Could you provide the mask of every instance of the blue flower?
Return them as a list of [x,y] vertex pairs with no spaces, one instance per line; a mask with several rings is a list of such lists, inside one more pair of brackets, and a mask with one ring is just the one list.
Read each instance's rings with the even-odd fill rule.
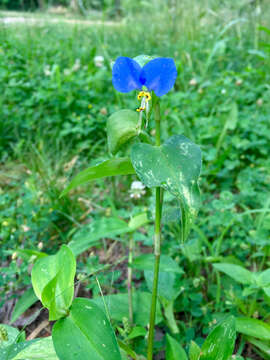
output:
[[128,57],[118,57],[115,62],[112,71],[112,79],[113,85],[118,92],[126,93],[135,90],[142,90],[143,87],[146,87],[148,91],[154,91],[157,96],[161,96],[167,93],[174,85],[177,75],[176,67],[173,59],[169,58],[156,58],[148,62],[142,67],[134,60]]

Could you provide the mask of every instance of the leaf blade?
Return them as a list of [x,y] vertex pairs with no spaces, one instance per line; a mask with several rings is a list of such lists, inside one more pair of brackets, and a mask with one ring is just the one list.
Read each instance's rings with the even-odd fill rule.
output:
[[75,176],[65,190],[61,193],[60,197],[64,196],[71,190],[81,185],[84,185],[93,180],[106,177],[112,176],[123,175],[127,175],[134,174],[135,172],[131,163],[130,159],[126,157],[127,158],[114,158],[105,161],[97,165],[84,170]]

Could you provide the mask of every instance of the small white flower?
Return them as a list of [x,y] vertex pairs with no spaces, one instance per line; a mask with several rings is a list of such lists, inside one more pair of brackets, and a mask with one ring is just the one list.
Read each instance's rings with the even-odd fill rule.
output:
[[243,82],[243,80],[241,79],[237,79],[235,83],[237,86],[241,86]]
[[189,81],[189,85],[194,86],[198,85],[197,84],[197,80],[194,78],[193,78]]
[[75,72],[79,70],[81,66],[80,59],[76,59],[76,60],[72,68],[72,72],[73,71]]
[[141,190],[145,189],[145,187],[142,182],[138,181],[133,181],[131,185],[131,189]]
[[50,70],[50,66],[49,65],[45,65],[44,70],[44,74],[47,76],[51,76],[52,75],[52,71]]
[[142,198],[140,197],[144,195],[145,195],[146,191],[145,192],[145,187],[142,182],[138,181],[134,181],[133,183],[132,181],[130,192],[130,197],[136,199]]
[[28,232],[30,229],[28,226],[24,225],[22,225],[22,228],[23,232]]
[[69,76],[70,75],[72,71],[69,69],[64,69],[64,74],[65,76]]
[[102,67],[104,64],[104,57],[100,55],[98,55],[94,57],[94,63],[96,67]]
[[223,88],[221,91],[222,96],[223,95],[227,93],[226,89]]

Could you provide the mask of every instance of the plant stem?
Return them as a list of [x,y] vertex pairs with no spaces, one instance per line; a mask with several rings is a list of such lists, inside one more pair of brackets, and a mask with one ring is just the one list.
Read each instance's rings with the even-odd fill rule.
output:
[[129,320],[131,326],[133,323],[133,311],[132,292],[132,269],[131,265],[133,260],[133,234],[131,234],[131,236],[129,240],[129,254],[128,261],[129,265],[128,270],[128,293],[129,313]]
[[[158,287],[159,268],[160,262],[160,251],[161,229],[161,218],[163,193],[160,187],[156,187],[156,197],[155,220],[155,226],[154,249],[155,260],[154,269],[154,274],[153,285],[151,306],[150,317],[150,323],[148,341],[147,360],[152,360],[153,356],[154,338],[154,331],[156,312],[157,295]],[[154,95],[154,103],[155,129],[155,138],[156,146],[160,146],[160,107],[158,98]]]

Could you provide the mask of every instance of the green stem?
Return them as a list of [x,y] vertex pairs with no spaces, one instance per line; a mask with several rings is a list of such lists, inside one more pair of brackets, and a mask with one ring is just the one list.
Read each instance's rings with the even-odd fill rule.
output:
[[128,293],[129,311],[129,320],[131,326],[133,323],[133,311],[132,292],[132,267],[131,267],[133,259],[133,233],[129,240],[129,256],[128,261],[129,265],[128,270]]
[[[155,226],[154,249],[155,260],[154,269],[154,274],[153,285],[151,306],[150,317],[150,323],[148,341],[147,360],[152,360],[153,356],[154,338],[154,331],[156,312],[157,297],[158,287],[159,267],[160,263],[160,251],[161,229],[161,217],[163,194],[161,187],[156,187],[156,197],[155,220]],[[154,95],[154,112],[156,129],[155,138],[156,146],[160,146],[160,107],[158,98]]]

